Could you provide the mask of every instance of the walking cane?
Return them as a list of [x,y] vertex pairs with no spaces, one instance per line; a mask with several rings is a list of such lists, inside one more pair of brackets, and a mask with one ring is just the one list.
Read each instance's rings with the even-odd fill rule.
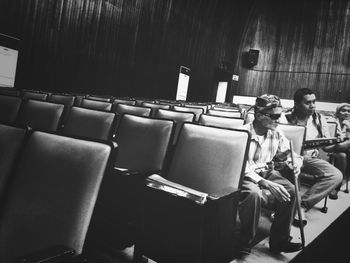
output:
[[[296,174],[294,174],[294,182],[295,188],[296,202],[297,210],[299,218],[300,226],[299,224],[300,229],[300,233],[301,237],[302,247],[305,248],[305,243],[304,228],[302,215],[301,210],[301,201],[299,188],[299,184],[298,175]],[[292,164],[294,168],[295,161],[294,163],[294,152],[292,143],[290,140],[290,145]]]

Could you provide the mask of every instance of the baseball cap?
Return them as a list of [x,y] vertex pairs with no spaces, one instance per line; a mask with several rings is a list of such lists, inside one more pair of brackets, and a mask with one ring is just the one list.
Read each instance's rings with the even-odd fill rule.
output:
[[258,111],[260,112],[265,111],[279,107],[282,107],[280,99],[278,96],[270,94],[264,94],[256,98],[255,107],[255,111],[258,112]]

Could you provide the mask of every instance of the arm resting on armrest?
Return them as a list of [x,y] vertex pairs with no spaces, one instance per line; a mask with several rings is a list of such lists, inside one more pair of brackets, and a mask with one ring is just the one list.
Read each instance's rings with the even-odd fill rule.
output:
[[44,249],[20,258],[18,262],[25,263],[40,263],[61,262],[65,262],[72,259],[75,255],[75,251],[72,249],[61,245],[57,245],[49,248]]
[[240,190],[236,188],[232,187],[226,187],[228,188],[223,189],[219,192],[214,194],[210,194],[208,197],[212,200],[215,200],[225,198],[230,198],[231,196],[240,194]]

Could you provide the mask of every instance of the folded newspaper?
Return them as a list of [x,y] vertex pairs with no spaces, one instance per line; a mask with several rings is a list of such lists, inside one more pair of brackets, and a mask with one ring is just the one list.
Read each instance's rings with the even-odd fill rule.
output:
[[190,199],[200,204],[204,204],[207,200],[208,194],[187,187],[170,181],[156,174],[152,174],[154,175],[149,176],[147,180],[147,185],[150,187],[157,189],[163,190],[172,194]]

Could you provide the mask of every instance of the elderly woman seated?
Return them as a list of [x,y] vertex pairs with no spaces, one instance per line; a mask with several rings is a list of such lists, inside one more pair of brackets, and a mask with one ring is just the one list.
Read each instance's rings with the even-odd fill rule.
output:
[[[337,134],[342,139],[346,138],[350,138],[350,103],[341,103],[336,109]],[[334,156],[334,165],[343,173],[344,177],[348,176],[349,171],[348,164],[350,156],[350,140],[346,140],[343,142],[336,145]],[[337,194],[341,187],[341,183],[330,195],[330,199],[337,199]]]

